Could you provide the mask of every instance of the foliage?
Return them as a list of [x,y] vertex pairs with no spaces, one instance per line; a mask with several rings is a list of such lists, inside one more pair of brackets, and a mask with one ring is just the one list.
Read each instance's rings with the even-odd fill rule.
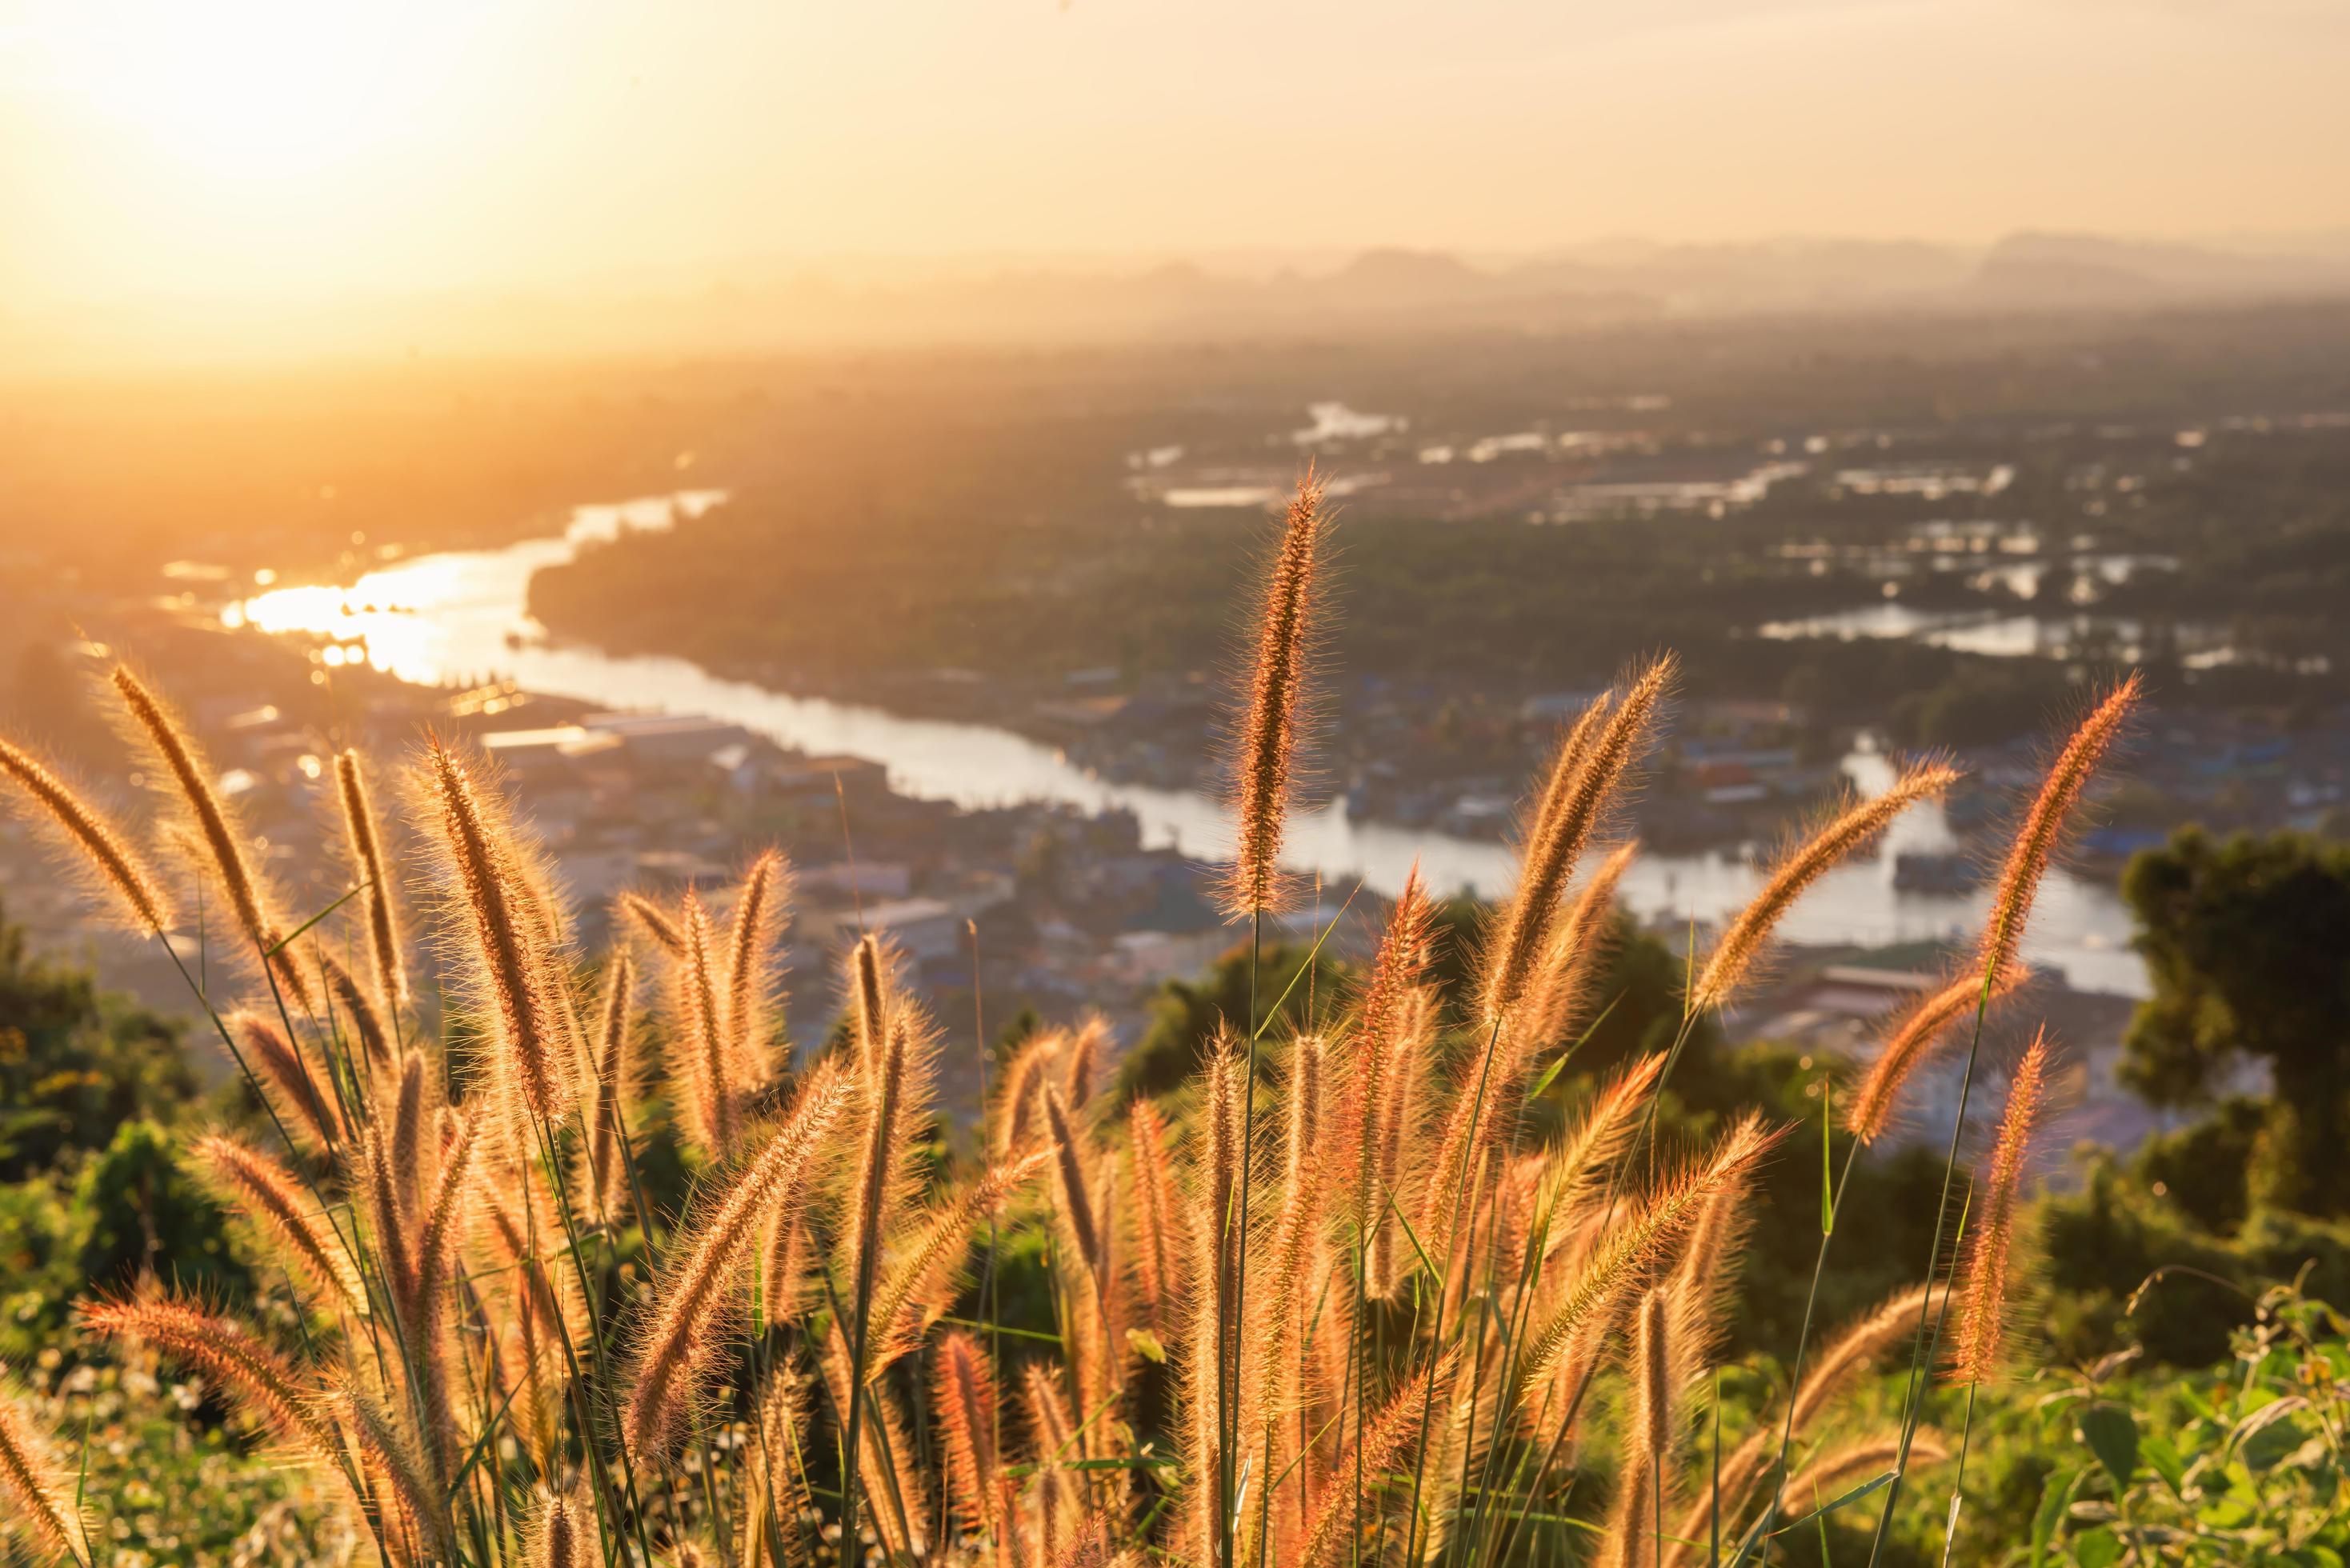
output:
[[169,1118],[194,1098],[195,1085],[175,1025],[117,995],[99,991],[88,972],[55,964],[32,955],[25,930],[0,913],[0,1183],[20,1179],[78,1151],[104,1147],[119,1126],[133,1118]]
[[2350,1455],[2345,1455],[2350,1349],[2340,1314],[2294,1283],[2266,1290],[2253,1303],[2253,1319],[2230,1337],[2230,1360],[2205,1377],[2157,1381],[2116,1377],[2129,1357],[2111,1356],[2085,1372],[2052,1376],[2055,1387],[2034,1404],[2048,1467],[2034,1520],[2030,1561],[2093,1568],[2139,1563],[2225,1565],[2267,1561],[2306,1568],[2336,1568],[2350,1552]]
[[2192,1101],[2233,1059],[2256,1056],[2267,1064],[2276,1089],[2251,1166],[2251,1199],[2319,1214],[2350,1212],[2350,1168],[2334,1155],[2350,1096],[2350,845],[2326,845],[2293,833],[2216,842],[2196,829],[2134,859],[2124,878],[2123,892],[2136,917],[2155,992],[2135,1019],[2126,1042],[2126,1077],[2160,1104]]

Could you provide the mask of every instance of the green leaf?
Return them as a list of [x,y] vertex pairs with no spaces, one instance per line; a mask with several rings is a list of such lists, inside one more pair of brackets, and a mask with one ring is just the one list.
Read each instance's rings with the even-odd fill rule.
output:
[[2077,1568],[2110,1568],[2121,1559],[2124,1548],[2117,1535],[2110,1528],[2101,1527],[2077,1537],[2074,1543],[2073,1557]]
[[2138,1461],[2139,1436],[2136,1417],[2126,1407],[2108,1401],[2096,1401],[2082,1408],[2075,1432],[2075,1438],[2085,1445],[2113,1479],[2118,1491],[2126,1491]]
[[2139,1444],[2139,1457],[2161,1480],[2174,1496],[2183,1498],[2185,1464],[2175,1445],[2160,1433],[2142,1436]]
[[2033,1524],[2027,1568],[2043,1568],[2047,1561],[2047,1552],[2085,1473],[2084,1468],[2076,1467],[2069,1471],[2052,1473],[2046,1482]]

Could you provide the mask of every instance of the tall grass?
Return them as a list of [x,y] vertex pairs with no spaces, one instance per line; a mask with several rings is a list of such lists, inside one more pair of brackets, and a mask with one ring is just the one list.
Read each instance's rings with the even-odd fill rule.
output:
[[[195,744],[158,694],[124,670],[112,682],[130,734],[160,758],[183,873],[224,889],[244,949],[237,1008],[198,996],[269,1116],[276,1147],[206,1135],[186,1155],[297,1293],[299,1328],[155,1284],[83,1306],[85,1330],[203,1372],[286,1459],[328,1480],[386,1565],[947,1563],[1461,1564],[1562,1557],[1659,1567],[1756,1559],[1794,1517],[1947,1455],[1912,1402],[1893,1434],[1840,1430],[1839,1405],[1879,1365],[1930,1366],[1950,1282],[1939,1240],[1926,1281],[1809,1349],[1809,1317],[1779,1405],[1706,1453],[1707,1395],[1762,1168],[1784,1132],[1744,1117],[1701,1147],[1664,1147],[1657,1109],[1698,1021],[1752,982],[1781,917],[1825,873],[1958,776],[1939,761],[1905,768],[1885,794],[1836,806],[1774,863],[1759,897],[1692,965],[1679,1037],[1593,1088],[1560,1127],[1527,1114],[1609,999],[1593,993],[1613,892],[1638,851],[1622,832],[1641,760],[1667,714],[1669,658],[1634,670],[1567,728],[1525,807],[1520,880],[1481,939],[1461,995],[1442,990],[1429,895],[1415,873],[1392,908],[1361,985],[1294,1034],[1230,1019],[1192,1088],[1166,1105],[1107,1103],[1100,1022],[1035,1033],[997,1075],[970,1162],[930,1161],[936,1028],[886,940],[867,937],[838,957],[846,1029],[791,1066],[775,983],[789,867],[771,852],[713,898],[617,900],[621,945],[590,964],[573,950],[571,914],[494,781],[461,746],[431,739],[404,770],[337,758],[349,902],[297,927],[255,867]],[[1254,935],[1282,896],[1279,845],[1300,753],[1322,506],[1309,483],[1274,556],[1239,748],[1237,861],[1221,885]],[[2026,818],[1974,970],[1896,1022],[1848,1114],[1862,1144],[1882,1134],[1922,1062],[2013,988],[2030,894],[2128,701],[2102,707]],[[139,844],[27,749],[0,742],[0,770],[123,919],[169,944],[187,907]],[[1970,1386],[1996,1375],[2026,1110],[2013,1103],[1967,1254],[1960,1373]],[[61,1442],[0,1396],[0,1482],[36,1556],[92,1558]],[[1055,1329],[1011,1331],[964,1275],[976,1240],[1043,1232]],[[681,1213],[655,1210],[638,1169],[652,1096],[666,1101],[700,1177]],[[437,1039],[418,1014],[405,935],[422,900],[460,981]],[[400,772],[421,853],[400,861],[365,782]],[[656,1069],[639,1048],[648,1011],[668,1047]]]

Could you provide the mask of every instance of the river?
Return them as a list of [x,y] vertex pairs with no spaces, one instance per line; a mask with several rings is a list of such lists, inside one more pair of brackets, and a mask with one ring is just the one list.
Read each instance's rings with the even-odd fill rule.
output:
[[[389,564],[348,584],[279,587],[230,607],[224,618],[269,632],[335,639],[379,669],[412,682],[511,679],[525,689],[612,708],[712,715],[808,753],[844,753],[879,761],[900,793],[977,808],[1035,800],[1133,812],[1147,843],[1211,858],[1228,842],[1221,807],[1199,794],[1108,782],[1074,765],[1053,748],[994,726],[904,717],[876,708],[795,695],[715,676],[679,658],[613,655],[546,642],[525,611],[531,574],[572,558],[582,545],[631,528],[660,529],[717,504],[723,492],[700,491],[576,508],[564,533],[493,550],[446,552]],[[1781,930],[1795,941],[1885,943],[1970,931],[1979,927],[1987,896],[1907,893],[1892,886],[1895,853],[1947,850],[1956,842],[1938,806],[1922,806],[1896,823],[1879,857],[1833,871],[1785,918]],[[1508,886],[1510,858],[1499,844],[1350,819],[1342,800],[1292,819],[1285,858],[1338,888],[1360,879],[1374,890],[1392,895],[1416,858],[1431,887],[1495,896]],[[2131,923],[2111,888],[2052,871],[2023,946],[2030,960],[2059,969],[2076,988],[2144,995],[2144,965],[2127,946]],[[1643,919],[1717,920],[1747,900],[1760,878],[1741,857],[1711,854],[1643,857],[1627,878],[1623,897]],[[1881,757],[1856,751],[1845,766],[1862,789],[1879,788],[1890,771]]]

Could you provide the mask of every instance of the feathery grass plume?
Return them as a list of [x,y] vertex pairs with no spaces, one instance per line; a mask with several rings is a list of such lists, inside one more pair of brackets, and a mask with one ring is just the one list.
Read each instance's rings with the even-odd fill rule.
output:
[[88,1521],[79,1511],[73,1479],[55,1451],[51,1439],[30,1414],[28,1399],[5,1366],[0,1366],[0,1497],[14,1504],[0,1519],[0,1542],[13,1534],[27,1543],[36,1561],[58,1557],[82,1563],[88,1537]]
[[[1275,1429],[1304,1403],[1299,1350],[1306,1297],[1319,1277],[1315,1252],[1321,1237],[1323,1152],[1319,1145],[1323,1044],[1318,1034],[1298,1035],[1292,1047],[1284,1173],[1270,1244],[1258,1262],[1266,1288],[1252,1301],[1242,1358],[1242,1406],[1253,1408],[1263,1427],[1258,1459],[1266,1482],[1253,1490],[1251,1541],[1274,1534],[1285,1539],[1289,1527],[1276,1532],[1270,1528],[1275,1507],[1295,1507],[1300,1492],[1287,1490],[1276,1502],[1274,1478],[1285,1470],[1286,1437],[1276,1446]],[[1307,1478],[1300,1471],[1300,1489]]]
[[706,1371],[725,1292],[759,1220],[773,1210],[795,1210],[806,1200],[819,1154],[837,1119],[849,1108],[854,1085],[829,1062],[812,1067],[784,1124],[726,1189],[723,1199],[672,1244],[653,1291],[651,1313],[635,1357],[631,1384],[621,1411],[621,1434],[632,1452],[656,1460],[669,1453],[683,1436],[697,1385]]
[[956,1293],[953,1288],[977,1221],[1034,1179],[1048,1157],[1041,1150],[985,1172],[932,1207],[929,1214],[913,1224],[888,1273],[875,1291],[869,1315],[871,1345],[868,1356],[868,1377],[917,1348],[931,1328],[951,1309]]
[[362,888],[371,964],[377,994],[385,1009],[397,1013],[409,1007],[411,995],[402,950],[397,909],[392,897],[392,885],[382,856],[380,837],[358,752],[347,749],[336,754],[335,769],[348,854],[353,872]]
[[684,1089],[681,1110],[691,1139],[715,1160],[732,1158],[740,1098],[733,1078],[733,1055],[719,1010],[717,973],[707,915],[696,893],[686,891],[681,925],[684,949],[673,970],[671,1080]]
[[629,1002],[634,981],[634,967],[625,950],[615,949],[607,960],[604,995],[596,1042],[584,1173],[592,1200],[590,1210],[605,1217],[618,1203],[625,1168],[623,1109],[635,1092],[629,1054],[632,1026]]
[[421,1050],[409,1050],[400,1058],[395,1086],[390,1091],[391,1108],[389,1119],[392,1158],[401,1184],[401,1200],[412,1209],[416,1205],[427,1173],[425,1140],[428,1116],[440,1108],[432,1105],[428,1088],[426,1058]]
[[1416,1166],[1425,1162],[1423,1135],[1426,1108],[1422,1102],[1428,1063],[1427,1047],[1434,1036],[1435,1001],[1424,988],[1407,996],[1408,1022],[1397,1029],[1388,1054],[1378,1136],[1378,1167],[1367,1207],[1373,1217],[1367,1269],[1373,1298],[1390,1300],[1408,1276],[1406,1239],[1401,1233],[1400,1210],[1409,1204]]
[[134,733],[144,739],[172,775],[195,838],[202,843],[256,956],[276,954],[265,960],[291,1003],[307,1010],[312,1001],[308,984],[290,951],[278,948],[286,931],[274,891],[245,855],[243,837],[228,808],[213,790],[209,767],[175,716],[125,665],[116,665],[110,678],[132,722]]
[[763,1089],[774,1074],[766,1040],[775,997],[770,963],[775,940],[786,917],[791,891],[791,870],[779,850],[768,849],[759,853],[743,877],[732,918],[726,968],[725,1036],[734,1058],[733,1077],[746,1094]]
[[169,894],[140,855],[117,828],[36,757],[0,738],[0,772],[13,778],[37,810],[27,814],[47,827],[52,839],[109,891],[130,926],[140,932],[163,933],[172,928],[176,915]]
[[381,1013],[353,974],[322,948],[316,954],[332,1006],[338,1007],[348,1023],[371,1073],[390,1074],[393,1069],[393,1043]]
[[894,979],[894,953],[885,955],[879,939],[868,933],[860,937],[852,952],[851,979],[855,1037],[860,1071],[873,1073],[889,1033],[889,1007]]
[[814,1561],[806,1521],[812,1505],[805,1460],[813,1434],[805,1400],[808,1376],[795,1355],[772,1370],[758,1389],[737,1538],[737,1562],[750,1565],[779,1563],[790,1568]]
[[1151,1328],[1163,1334],[1172,1328],[1172,1312],[1185,1267],[1197,1241],[1191,1232],[1189,1213],[1177,1199],[1165,1117],[1148,1097],[1137,1096],[1128,1110],[1128,1145],[1133,1158],[1138,1280]]
[[565,1048],[564,1000],[534,914],[544,903],[529,885],[513,836],[483,799],[467,767],[450,748],[434,739],[427,755],[427,790],[438,812],[457,887],[472,916],[483,979],[502,1026],[504,1050],[496,1054],[502,1075],[533,1116],[546,1124],[559,1120],[571,1106],[570,1054]]
[[[1856,1485],[1893,1469],[1901,1459],[1902,1445],[1898,1432],[1851,1442],[1822,1455],[1790,1480],[1780,1494],[1779,1511],[1783,1518],[1799,1523]],[[1952,1457],[1949,1449],[1935,1434],[1922,1430],[1913,1433],[1908,1448],[1910,1467],[1945,1463]]]
[[1622,879],[1638,856],[1638,842],[1627,842],[1614,848],[1575,895],[1563,919],[1558,921],[1519,1005],[1516,1029],[1525,1053],[1538,1054],[1566,1041],[1579,1021],[1610,942],[1610,919]]
[[334,1299],[341,1309],[364,1317],[370,1308],[357,1265],[342,1238],[314,1207],[298,1180],[276,1159],[229,1137],[214,1135],[200,1138],[192,1151],[194,1161],[225,1205],[246,1219],[269,1240],[276,1252],[316,1293]]
[[232,1013],[224,1022],[256,1074],[274,1091],[291,1132],[298,1132],[318,1146],[333,1147],[348,1137],[332,1085],[320,1079],[308,1057],[276,1023],[252,1011]]
[[1044,1102],[1054,1148],[1055,1179],[1054,1189],[1056,1206],[1067,1228],[1078,1255],[1094,1279],[1096,1291],[1106,1288],[1104,1239],[1088,1189],[1082,1150],[1058,1089],[1047,1084],[1044,1092]]
[[[1986,993],[1985,977],[1979,971],[1963,976],[1917,1002],[1903,1014],[1870,1064],[1845,1112],[1846,1128],[1862,1144],[1873,1143],[1889,1125],[1904,1088],[1918,1069],[1943,1044],[1955,1038],[1952,1026],[1966,1019],[1983,1002]],[[1988,987],[1993,1002],[2018,988],[2029,977],[2021,963],[2009,963]]]
[[2062,843],[2069,819],[2086,791],[2103,760],[2119,738],[2143,692],[2142,678],[2134,671],[2090,712],[2055,758],[2012,843],[1996,885],[1977,961],[1978,971],[1998,975],[2014,963],[2041,879]]
[[396,1314],[403,1326],[415,1323],[413,1238],[400,1197],[400,1181],[394,1170],[382,1127],[370,1122],[360,1128],[358,1136],[356,1199],[366,1216],[368,1241]]
[[1669,1464],[1678,1417],[1673,1312],[1668,1292],[1652,1287],[1642,1298],[1635,1314],[1627,1371],[1630,1407],[1623,1440],[1623,1457],[1603,1561],[1610,1568],[1635,1568],[1658,1563],[1663,1546],[1655,1520],[1671,1484]]
[[1576,1227],[1566,1219],[1596,1189],[1597,1175],[1619,1158],[1635,1127],[1636,1114],[1654,1091],[1666,1061],[1663,1053],[1650,1053],[1628,1062],[1601,1083],[1579,1117],[1572,1123],[1544,1163],[1535,1211],[1550,1218],[1544,1257],[1555,1256],[1575,1240]]
[[1051,1068],[1068,1041],[1065,1031],[1041,1029],[1022,1044],[1004,1075],[995,1101],[993,1146],[997,1160],[1012,1158],[1028,1142],[1041,1118],[1038,1107],[1042,1089]]
[[[1358,1469],[1366,1478],[1383,1477],[1399,1463],[1418,1431],[1431,1376],[1447,1382],[1456,1352],[1451,1352],[1439,1369],[1422,1366],[1391,1394],[1371,1419],[1362,1438],[1341,1454],[1331,1473],[1352,1476]],[[1296,1568],[1322,1568],[1339,1561],[1357,1520],[1376,1521],[1384,1511],[1384,1501],[1373,1508],[1358,1510],[1357,1496],[1347,1487],[1326,1488],[1321,1503],[1304,1534],[1304,1544],[1296,1558]]]
[[1619,1302],[1685,1234],[1713,1194],[1748,1176],[1760,1159],[1779,1141],[1780,1135],[1764,1129],[1758,1116],[1742,1117],[1721,1137],[1707,1159],[1668,1177],[1636,1214],[1604,1238],[1588,1256],[1574,1286],[1526,1345],[1519,1400],[1556,1374],[1583,1322]]
[[294,1443],[307,1460],[330,1464],[344,1450],[319,1389],[296,1366],[235,1320],[210,1313],[198,1304],[150,1290],[130,1299],[88,1301],[79,1307],[80,1324],[88,1332],[151,1347],[230,1391],[240,1409],[274,1437]]
[[[1845,1327],[1817,1357],[1796,1390],[1787,1430],[1793,1438],[1806,1435],[1835,1401],[1851,1390],[1868,1370],[1890,1353],[1915,1340],[1929,1293],[1924,1285],[1900,1291]],[[1668,1547],[1667,1568],[1679,1568],[1699,1559],[1698,1543],[1711,1539],[1714,1517],[1713,1498],[1718,1490],[1725,1523],[1736,1517],[1761,1480],[1779,1440],[1779,1424],[1764,1422],[1721,1460],[1719,1485],[1699,1489],[1672,1533],[1679,1543]],[[1943,1297],[1935,1294],[1932,1304],[1939,1310]]]
[[2046,1110],[2050,1051],[2044,1028],[2037,1033],[2014,1070],[1986,1179],[1979,1219],[1972,1222],[1961,1274],[1963,1281],[1952,1380],[1971,1385],[1996,1380],[2000,1371],[2012,1268],[2014,1212],[2032,1139]]
[[1211,1049],[1199,1114],[1201,1130],[1194,1137],[1204,1148],[1195,1163],[1194,1214],[1191,1229],[1197,1252],[1191,1268],[1184,1385],[1184,1469],[1191,1554],[1204,1561],[1218,1549],[1222,1507],[1223,1409],[1239,1334],[1232,1315],[1237,1242],[1229,1221],[1240,1179],[1240,1082],[1244,1073],[1239,1044],[1227,1026],[1221,1026]]
[[622,892],[614,898],[615,909],[660,950],[673,959],[681,955],[684,949],[683,936],[675,922],[650,898],[635,892]]
[[[484,1262],[473,1277],[476,1286],[489,1286],[504,1306],[493,1324],[495,1366],[501,1396],[509,1401],[505,1423],[517,1436],[543,1474],[560,1467],[562,1407],[570,1391],[573,1350],[586,1328],[568,1268],[547,1266],[546,1250],[560,1243],[561,1227],[543,1188],[528,1180],[526,1167],[508,1162],[489,1179],[476,1184],[469,1195],[478,1212],[477,1246]],[[437,1375],[437,1366],[427,1365],[427,1376]]]
[[1110,1025],[1098,1013],[1087,1015],[1071,1038],[1063,1074],[1062,1092],[1067,1110],[1082,1113],[1094,1096],[1102,1054],[1110,1040]]
[[1234,917],[1273,913],[1282,906],[1280,857],[1286,810],[1290,803],[1302,714],[1310,698],[1319,548],[1327,527],[1323,484],[1309,469],[1290,505],[1261,597],[1245,712],[1239,721],[1228,796],[1235,830],[1234,854],[1222,888],[1224,909]]
[[975,1339],[967,1331],[956,1330],[942,1338],[936,1352],[932,1405],[944,1439],[946,1480],[950,1500],[963,1528],[975,1534],[990,1532],[994,1523],[1000,1467],[997,1447],[999,1401],[993,1368]]
[[473,1166],[483,1127],[490,1113],[479,1098],[461,1115],[456,1132],[443,1150],[430,1198],[419,1215],[413,1259],[421,1332],[427,1332],[437,1319],[442,1290],[450,1281],[454,1266],[457,1242],[470,1218],[467,1198],[473,1189]]
[[1919,1333],[1920,1314],[1927,1308],[1928,1287],[1917,1285],[1895,1293],[1864,1316],[1853,1322],[1822,1353],[1796,1393],[1793,1415],[1796,1433],[1806,1431],[1835,1397],[1849,1389],[1870,1366]]
[[[885,1562],[925,1554],[931,1514],[914,1439],[901,1404],[886,1378],[861,1385],[863,1398],[855,1398],[847,1377],[851,1351],[836,1324],[825,1340],[822,1367],[835,1411],[858,1410],[853,1426],[863,1437],[854,1447],[860,1461],[853,1473],[862,1506],[859,1517],[868,1520],[882,1545]],[[843,1538],[849,1537],[844,1516]]]
[[1672,656],[1665,654],[1641,671],[1604,715],[1595,710],[1575,726],[1561,749],[1529,836],[1522,849],[1519,881],[1488,940],[1481,962],[1480,1018],[1488,1030],[1522,997],[1547,945],[1561,898],[1582,851],[1605,819],[1626,779],[1645,751],[1679,668]]
[[1960,776],[1959,770],[1936,760],[1904,768],[1887,790],[1874,797],[1847,804],[1806,839],[1794,846],[1776,861],[1762,888],[1722,930],[1693,987],[1687,1005],[1692,1013],[1721,1008],[1752,972],[1775,925],[1797,899],[1833,867],[1874,841],[1914,804],[1943,796]]
[[[1058,1366],[1042,1360],[1030,1360],[1022,1366],[1021,1408],[1036,1457],[1036,1471],[1045,1479],[1043,1490],[1056,1501],[1063,1516],[1074,1514],[1076,1505],[1076,1486],[1068,1463],[1085,1457],[1080,1447],[1083,1434]],[[1054,1532],[1046,1531],[1048,1550]]]
[[579,1492],[540,1490],[526,1534],[524,1559],[528,1568],[596,1568],[602,1559],[597,1545],[598,1527],[594,1511]]
[[415,1564],[455,1561],[448,1511],[442,1504],[441,1490],[429,1478],[420,1455],[376,1398],[358,1385],[345,1383],[333,1397],[336,1424],[348,1433],[359,1456],[363,1474],[388,1503],[380,1528],[383,1535],[404,1544],[395,1552],[395,1561]]
[[1353,1034],[1353,1070],[1340,1109],[1332,1147],[1355,1150],[1356,1181],[1343,1198],[1347,1220],[1360,1231],[1370,1225],[1374,1210],[1372,1185],[1378,1164],[1378,1136],[1384,1121],[1390,1060],[1398,1033],[1409,1012],[1409,998],[1423,984],[1434,954],[1430,933],[1432,909],[1415,861],[1389,912],[1356,1014]]

